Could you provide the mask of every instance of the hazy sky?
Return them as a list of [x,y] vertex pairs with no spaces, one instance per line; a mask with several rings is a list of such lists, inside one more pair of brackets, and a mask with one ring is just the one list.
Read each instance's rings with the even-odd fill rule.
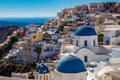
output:
[[39,17],[52,16],[56,16],[56,13],[60,11],[65,8],[68,8],[83,4],[86,4],[92,2],[97,2],[112,1],[120,1],[120,0],[0,0],[0,17]]

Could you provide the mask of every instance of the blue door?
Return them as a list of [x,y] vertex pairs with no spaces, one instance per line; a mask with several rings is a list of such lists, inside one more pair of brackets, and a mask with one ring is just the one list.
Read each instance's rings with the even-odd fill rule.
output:
[[84,46],[89,46],[87,44],[87,40],[84,41]]
[[86,56],[84,56],[84,62],[88,62],[88,57]]
[[78,46],[78,40],[76,40],[76,46]]

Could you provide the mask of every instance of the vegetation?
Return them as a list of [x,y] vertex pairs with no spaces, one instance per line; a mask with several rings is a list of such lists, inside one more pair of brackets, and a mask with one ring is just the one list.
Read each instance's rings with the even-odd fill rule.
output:
[[58,26],[58,30],[63,31],[64,25],[65,27],[65,22],[61,21],[60,25]]
[[10,49],[11,50],[12,49],[12,45],[16,42],[17,42],[18,38],[15,36],[14,36],[9,39],[11,40],[7,42],[9,43],[4,44],[0,49],[0,59],[8,53]]
[[42,50],[41,46],[36,46],[35,52],[37,53],[37,63],[39,60],[39,56]]
[[6,64],[4,63],[0,65],[0,75],[2,76],[6,76],[10,77],[12,72],[19,73],[24,73],[29,72],[33,70],[35,70],[36,66],[34,63],[34,65],[30,65],[16,64]]
[[31,72],[36,69],[36,64],[32,64],[30,67],[29,72]]
[[99,34],[98,37],[98,43],[99,45],[103,45],[103,40],[104,34]]
[[[13,34],[14,31],[16,31],[18,28],[17,26],[14,25],[9,25],[10,26],[0,27],[0,43],[3,43],[4,41],[7,40],[7,37]],[[0,24],[1,25],[2,23]],[[0,21],[1,22],[1,21]],[[4,23],[4,22],[3,22]]]

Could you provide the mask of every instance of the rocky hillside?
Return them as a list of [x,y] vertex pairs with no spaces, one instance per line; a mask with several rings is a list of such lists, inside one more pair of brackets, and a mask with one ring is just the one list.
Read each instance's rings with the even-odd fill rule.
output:
[[2,43],[6,40],[8,36],[12,35],[12,33],[18,29],[18,27],[13,25],[9,25],[11,26],[8,26],[0,28],[0,43]]

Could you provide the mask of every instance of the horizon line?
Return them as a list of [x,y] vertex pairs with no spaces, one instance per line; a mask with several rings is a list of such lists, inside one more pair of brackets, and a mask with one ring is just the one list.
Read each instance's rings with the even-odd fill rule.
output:
[[44,17],[42,18],[47,17],[57,17],[55,16],[19,16],[21,17],[17,16],[0,16],[0,18],[40,18]]

